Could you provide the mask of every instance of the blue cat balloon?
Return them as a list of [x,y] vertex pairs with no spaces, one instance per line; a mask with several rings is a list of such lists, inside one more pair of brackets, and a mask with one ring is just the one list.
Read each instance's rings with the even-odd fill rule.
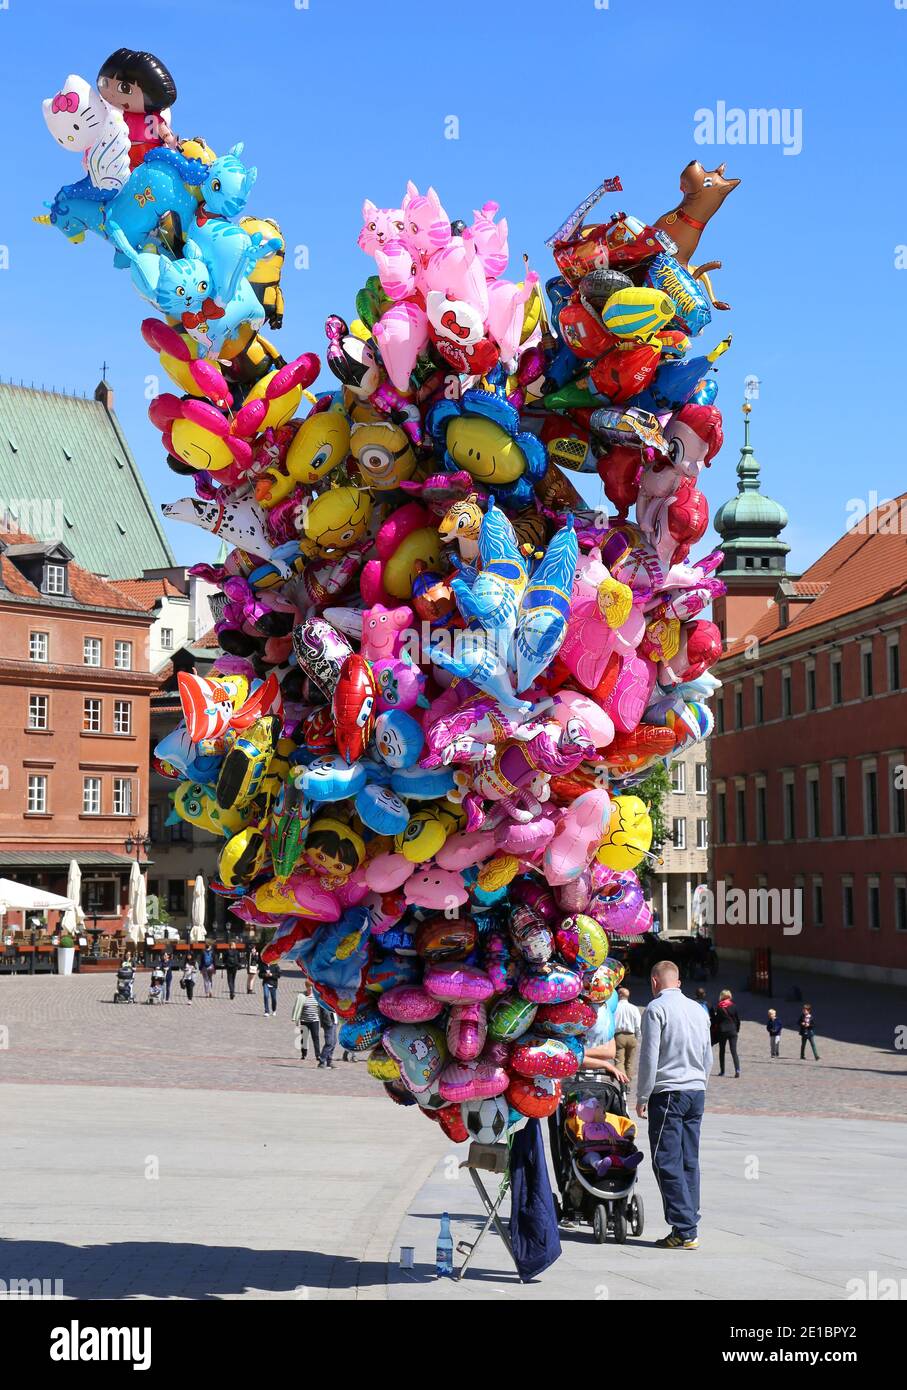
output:
[[534,569],[522,600],[515,640],[517,691],[524,692],[549,664],[563,642],[569,618],[571,595],[578,559],[578,545],[572,516],[568,516],[565,526],[552,537],[545,554]]
[[483,518],[479,529],[478,546],[481,568],[471,586],[465,577],[456,577],[450,584],[461,612],[466,621],[476,621],[492,636],[494,645],[504,658],[508,659],[515,631],[520,602],[527,583],[527,570],[513,526],[500,508],[492,500],[492,504]]

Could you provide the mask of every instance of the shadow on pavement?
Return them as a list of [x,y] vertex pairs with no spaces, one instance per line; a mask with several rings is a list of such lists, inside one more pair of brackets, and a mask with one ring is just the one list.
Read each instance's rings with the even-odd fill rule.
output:
[[304,1300],[310,1291],[354,1288],[360,1285],[384,1285],[388,1270],[385,1262],[361,1262],[353,1258],[303,1250],[257,1250],[244,1247],[211,1247],[190,1243],[128,1241],[99,1245],[75,1246],[59,1242],[0,1240],[0,1259],[6,1279],[61,1279],[63,1297],[83,1300],[148,1298],[153,1299],[185,1298],[203,1302],[245,1294],[275,1295]]

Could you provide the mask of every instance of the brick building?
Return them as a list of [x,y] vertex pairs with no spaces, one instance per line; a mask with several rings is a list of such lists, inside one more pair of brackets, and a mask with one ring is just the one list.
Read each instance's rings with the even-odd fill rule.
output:
[[759,470],[747,438],[741,459],[739,495],[714,518],[731,565],[721,570],[729,593],[715,604],[715,617],[727,639],[726,654],[716,669],[724,685],[715,702],[716,730],[711,742],[712,844],[709,882],[714,892],[788,893],[787,905],[799,904],[799,922],[765,921],[770,899],[753,895],[741,921],[721,921],[720,901],[714,936],[723,955],[771,945],[776,962],[892,982],[907,982],[907,685],[907,538],[898,518],[907,514],[907,494],[889,507],[883,504],[843,536],[800,577],[787,573],[780,533],[788,519],[782,507],[759,494]]
[[671,789],[666,797],[664,808],[667,824],[667,837],[659,852],[663,863],[650,875],[649,886],[652,905],[659,914],[661,929],[665,934],[687,933],[691,928],[694,890],[698,884],[706,882],[708,869],[708,772],[705,747],[701,744],[693,746],[671,762],[669,773]]
[[0,535],[0,626],[4,635],[0,657],[0,875],[65,893],[68,863],[76,857],[83,872],[82,905],[89,917],[96,910],[105,927],[119,925],[125,913],[127,883],[132,860],[123,843],[131,835],[145,832],[148,786],[150,697],[155,684],[148,665],[148,635],[152,616],[112,583],[79,567],[65,544],[10,532]]

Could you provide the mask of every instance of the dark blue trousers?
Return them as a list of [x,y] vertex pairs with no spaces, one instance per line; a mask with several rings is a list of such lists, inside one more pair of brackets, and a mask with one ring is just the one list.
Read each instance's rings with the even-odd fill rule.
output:
[[699,1144],[705,1094],[703,1090],[691,1091],[669,1091],[652,1094],[648,1101],[648,1128],[654,1173],[662,1196],[665,1217],[675,1233],[686,1239],[696,1238],[699,1219],[700,1185]]

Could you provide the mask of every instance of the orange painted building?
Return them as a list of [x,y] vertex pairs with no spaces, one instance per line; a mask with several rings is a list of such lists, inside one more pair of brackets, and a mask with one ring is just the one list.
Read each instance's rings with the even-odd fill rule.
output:
[[149,669],[149,630],[154,616],[110,582],[77,566],[65,544],[7,532],[0,539],[0,875],[64,894],[70,859],[77,858],[82,870],[82,905],[88,919],[96,912],[106,928],[120,923],[125,913],[131,859],[124,843],[129,836],[147,832],[149,772],[150,697],[157,684]]

